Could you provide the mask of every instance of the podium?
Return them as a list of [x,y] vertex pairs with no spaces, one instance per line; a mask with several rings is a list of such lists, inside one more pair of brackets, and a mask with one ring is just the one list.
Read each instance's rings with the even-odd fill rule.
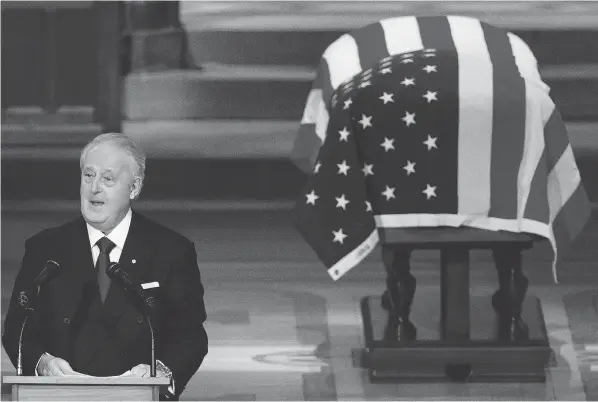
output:
[[6,376],[2,378],[4,384],[12,384],[12,401],[19,401],[102,401],[158,401],[161,388],[166,387],[171,383],[168,378],[160,377],[141,378],[133,377],[74,377],[62,376],[58,377],[42,376]]

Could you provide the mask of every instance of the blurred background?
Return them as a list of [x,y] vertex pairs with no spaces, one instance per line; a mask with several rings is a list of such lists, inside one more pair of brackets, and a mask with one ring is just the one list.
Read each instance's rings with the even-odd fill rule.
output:
[[346,31],[393,15],[452,14],[472,15],[513,31],[528,43],[538,59],[542,75],[552,89],[551,94],[568,125],[570,135],[591,199],[598,200],[598,181],[590,176],[598,170],[596,151],[598,143],[598,3],[588,2],[258,2],[190,1],[108,2],[2,2],[2,202],[42,200],[65,201],[78,199],[78,173],[73,164],[82,145],[101,131],[123,131],[138,140],[150,155],[148,175],[142,199],[146,201],[181,200],[231,202],[288,202],[296,195],[304,177],[287,161],[316,68],[324,49]]
[[[1,147],[2,311],[3,317],[28,236],[77,216],[79,204],[79,153],[84,144],[101,132],[122,131],[137,140],[148,153],[146,182],[136,209],[192,238],[197,246],[200,265],[208,291],[208,315],[232,325],[251,321],[239,310],[227,309],[221,317],[215,303],[259,299],[259,290],[247,298],[217,291],[241,279],[262,283],[322,283],[330,289],[335,289],[317,259],[295,231],[292,222],[292,206],[306,177],[288,161],[315,69],[325,48],[343,33],[390,16],[454,14],[474,16],[518,34],[534,52],[553,99],[564,118],[583,181],[595,207],[590,224],[571,249],[560,272],[561,283],[572,286],[598,283],[598,36],[598,2],[556,1],[475,1],[352,2],[151,1],[125,2],[97,1],[42,2],[2,1],[2,124]],[[542,244],[527,252],[525,259],[528,274],[532,284],[551,284],[549,245]],[[365,281],[383,286],[384,274],[377,251],[343,280],[359,288]],[[304,385],[299,399],[335,398],[348,395],[312,379],[311,388]],[[489,255],[479,254],[471,260],[482,268],[476,273],[483,282],[495,283]],[[417,254],[415,272],[434,277],[434,254]],[[214,318],[211,329],[223,343],[235,337]],[[232,399],[268,398],[267,390],[234,394]],[[308,316],[320,317],[328,332],[326,306]],[[586,391],[598,398],[598,384],[591,388],[583,376]],[[545,399],[546,395],[543,387],[530,398]],[[523,394],[511,393],[507,397],[520,400]],[[260,303],[260,314],[267,315],[268,308]],[[245,284],[238,295],[252,286]],[[317,395],[322,386],[329,391]],[[366,392],[361,398],[375,398]]]

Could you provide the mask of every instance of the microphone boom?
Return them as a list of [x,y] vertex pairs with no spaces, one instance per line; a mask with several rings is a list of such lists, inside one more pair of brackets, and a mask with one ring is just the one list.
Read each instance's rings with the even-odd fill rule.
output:
[[141,286],[132,282],[124,269],[122,269],[119,263],[114,262],[110,264],[107,270],[107,274],[111,279],[120,281],[126,290],[135,294],[142,302],[144,309],[150,309],[154,306],[155,302],[155,297],[147,297],[144,291]]
[[58,263],[52,260],[48,260],[45,264],[43,269],[38,275],[34,281],[34,286],[38,288],[54,277],[57,273],[60,266]]
[[23,338],[25,327],[28,321],[30,314],[35,311],[35,305],[42,286],[54,277],[57,273],[60,266],[58,263],[52,260],[48,260],[41,271],[35,279],[33,284],[29,289],[23,290],[19,293],[18,302],[27,312],[22,324],[18,343],[17,372],[18,377],[22,375],[22,358]]
[[134,294],[143,304],[143,311],[150,330],[151,340],[151,354],[150,377],[156,377],[155,339],[155,335],[149,312],[155,303],[155,297],[146,297],[143,290],[140,286],[133,283],[128,276],[128,274],[122,269],[118,263],[114,262],[108,266],[107,273],[111,279],[119,281],[127,291]]

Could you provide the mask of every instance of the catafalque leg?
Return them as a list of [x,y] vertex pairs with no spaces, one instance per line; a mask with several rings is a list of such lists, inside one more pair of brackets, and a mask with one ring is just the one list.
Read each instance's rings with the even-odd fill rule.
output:
[[528,329],[521,317],[522,307],[527,291],[529,282],[523,273],[521,259],[521,250],[509,248],[493,249],[493,254],[498,275],[499,287],[492,297],[492,304],[499,317],[499,327],[498,329],[499,339],[512,341],[528,339]]
[[387,274],[386,283],[387,288],[382,297],[382,305],[388,312],[388,320],[385,332],[385,340],[406,341],[416,339],[416,329],[413,323],[409,319],[412,304],[416,288],[416,278],[411,274],[409,265],[410,254],[409,250],[394,249],[389,247],[383,247],[383,259]]

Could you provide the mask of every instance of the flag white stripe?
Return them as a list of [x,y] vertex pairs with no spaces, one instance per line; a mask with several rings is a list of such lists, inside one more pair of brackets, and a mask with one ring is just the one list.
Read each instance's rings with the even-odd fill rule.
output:
[[550,223],[552,223],[559,212],[566,203],[577,188],[581,182],[579,171],[577,167],[571,145],[569,144],[548,176],[548,194],[550,217]]
[[551,231],[548,224],[528,219],[507,219],[484,216],[478,216],[455,214],[384,214],[374,216],[377,228],[399,228],[422,227],[437,227],[442,226],[455,227],[459,227],[463,226],[495,231],[501,230],[518,233],[532,233],[549,239],[551,235]]
[[553,249],[554,254],[552,268],[553,276],[555,283],[559,283],[556,270],[558,258],[558,246],[554,232],[554,227],[552,226],[554,219],[565,205],[580,184],[581,180],[575,161],[571,145],[569,143],[553,169],[548,176],[547,183],[547,193],[549,206],[550,234],[549,238]]
[[329,115],[323,99],[323,91],[320,89],[312,89],[309,93],[301,123],[302,124],[315,124],[315,132],[322,142],[323,143],[326,136],[327,127],[329,122]]
[[[360,73],[362,69],[360,62],[357,44],[354,38],[350,34],[345,34],[330,45],[325,51],[321,57],[325,60],[328,66],[329,76],[321,78],[329,81],[333,90],[335,90],[345,81]],[[323,89],[312,89],[308,97],[301,124],[315,123],[315,134],[324,142],[329,121],[329,115],[326,105],[329,99],[323,100]]]
[[552,265],[553,276],[555,283],[558,283],[556,272],[557,252],[557,247],[552,226],[546,223],[524,218],[516,219],[506,219],[483,216],[478,216],[455,214],[385,214],[374,216],[376,225],[379,229],[386,228],[440,227],[444,226],[451,227],[459,227],[463,226],[495,231],[504,231],[520,233],[529,233],[538,235],[548,239],[552,247],[554,254]]
[[323,144],[326,137],[327,130],[329,121],[329,114],[327,108],[326,108],[323,100],[321,98],[321,102],[319,108],[320,112],[317,117],[315,124],[315,129],[316,135],[320,138]]
[[423,45],[418,23],[416,17],[410,16],[398,17],[379,21],[383,29],[388,52],[390,56],[396,55],[402,53],[415,51],[423,49]]
[[[490,208],[490,167],[492,132],[493,98],[493,73],[491,60],[484,37],[484,33],[479,21],[469,18],[448,16],[452,37],[458,53],[459,75],[459,134],[458,157],[458,214],[487,215]],[[444,190],[439,188],[439,193]]]
[[532,82],[547,93],[551,90],[548,85],[544,83],[538,69],[537,60],[528,46],[523,40],[516,35],[508,31],[507,35],[513,52],[516,65],[521,76]]
[[362,69],[359,57],[359,53],[357,44],[354,38],[349,33],[341,36],[338,40],[332,43],[324,52],[323,57],[327,61],[330,77],[330,82],[333,90],[335,90],[345,81],[360,73]]
[[545,147],[544,128],[546,121],[542,121],[538,116],[546,116],[546,120],[550,117],[551,111],[544,115],[542,106],[538,101],[544,100],[544,96],[538,97],[538,90],[526,80],[525,85],[526,102],[525,133],[524,148],[518,176],[518,209],[517,213],[518,219],[522,219],[525,213],[531,187],[531,184]]
[[300,124],[311,124],[316,122],[319,114],[319,109],[323,101],[321,89],[312,89],[309,94],[306,103],[303,116]]

